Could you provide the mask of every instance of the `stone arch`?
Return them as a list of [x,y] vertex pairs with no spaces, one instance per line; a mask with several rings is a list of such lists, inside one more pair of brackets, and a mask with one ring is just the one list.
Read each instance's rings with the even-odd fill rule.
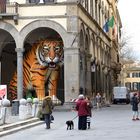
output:
[[17,45],[19,32],[17,30],[12,24],[5,22],[0,22],[0,37],[1,35],[0,42],[1,42],[0,47],[0,66],[1,64],[0,71],[0,84],[6,84],[7,86],[9,85],[9,81],[13,74],[13,70],[15,67],[17,59],[17,55],[15,51],[15,49]]
[[91,35],[90,48],[89,48],[91,56],[92,54],[91,58],[93,61],[94,57],[94,46],[93,41],[94,43],[93,38],[93,34],[91,34]]
[[82,23],[80,27],[80,43],[79,41],[80,50],[83,51],[85,47],[84,45],[85,43],[85,38],[84,40],[85,33],[85,29],[83,23]]
[[86,42],[85,44],[86,37],[86,33],[85,28],[83,23],[81,23],[80,30],[80,39],[79,43],[80,49],[79,47],[80,53],[80,57],[79,55],[80,59],[80,70],[79,74],[80,72],[79,78],[80,76],[80,91],[83,91],[79,93],[81,93],[81,94],[85,93],[85,87],[86,89],[85,83],[86,85],[85,80],[86,76],[85,78],[86,74],[86,59],[85,48]]
[[[93,61],[96,57],[96,49],[95,51],[96,47],[95,42],[95,37],[94,33],[92,33],[91,38],[91,44],[93,44],[89,46],[93,47],[89,49],[92,50],[93,50],[92,55],[92,57]],[[91,52],[91,51],[90,50],[90,52]]]
[[4,32],[5,31],[11,35],[17,45],[17,41],[19,34],[18,30],[12,25],[12,24],[4,22],[0,22],[0,30],[1,28]]
[[85,40],[85,49],[89,54],[90,47],[89,49],[90,45],[90,38],[89,29],[87,27],[86,31]]
[[85,41],[85,82],[86,80],[85,85],[86,85],[85,89],[85,93],[87,94],[91,94],[91,71],[90,73],[91,69],[91,60],[90,45],[91,44],[90,33],[89,28],[86,28]]
[[[21,43],[25,43],[28,38],[32,33],[33,35],[33,32],[37,30],[44,29],[46,28],[46,30],[53,30],[59,34],[63,42],[65,48],[70,47],[71,47],[71,45],[75,37],[74,35],[68,34],[67,33],[65,29],[58,23],[54,21],[46,20],[38,20],[34,21],[26,25],[20,32],[20,37]],[[59,76],[63,78],[64,78],[65,68],[63,65],[62,70],[62,76]],[[61,100],[63,103],[64,99],[64,96],[60,98],[63,100]],[[65,52],[66,52],[64,49],[64,54],[65,56]],[[62,86],[64,88],[64,86],[63,85],[59,85]],[[63,89],[63,91],[61,90],[63,93],[64,91]],[[63,81],[66,79],[62,80]],[[62,81],[61,83],[63,83]],[[64,60],[65,62],[65,59]]]
[[37,20],[35,21],[34,21],[25,26],[20,32],[20,36],[22,37],[21,39],[23,43],[29,33],[34,30],[38,28],[44,27],[46,28],[50,28],[54,30],[59,33],[63,41],[64,45],[65,48],[67,45],[70,46],[67,44],[70,44],[73,37],[74,36],[70,36],[69,34],[69,38],[66,31],[61,25],[54,21],[46,20]]

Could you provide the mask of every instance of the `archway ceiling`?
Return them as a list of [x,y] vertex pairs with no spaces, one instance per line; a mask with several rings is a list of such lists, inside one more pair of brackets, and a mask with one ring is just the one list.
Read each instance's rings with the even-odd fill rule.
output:
[[39,28],[37,29],[32,31],[27,37],[25,41],[26,42],[30,44],[32,44],[39,40],[43,40],[47,38],[56,38],[57,35],[57,38],[59,34],[55,31],[53,29],[47,28]]

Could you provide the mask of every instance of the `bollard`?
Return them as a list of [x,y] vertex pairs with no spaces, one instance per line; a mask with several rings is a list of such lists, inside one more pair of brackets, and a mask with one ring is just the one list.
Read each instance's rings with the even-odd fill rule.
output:
[[27,118],[33,117],[32,116],[32,99],[31,98],[27,98]]
[[10,101],[7,99],[3,99],[2,104],[2,109],[1,113],[2,117],[1,115],[2,123],[3,124],[7,123],[6,122],[7,112],[7,108],[10,107]]
[[35,117],[37,116],[38,109],[39,99],[38,98],[34,98],[33,101],[32,116]]
[[19,118],[20,120],[24,120],[27,119],[27,103],[26,99],[22,99],[20,100],[19,113]]

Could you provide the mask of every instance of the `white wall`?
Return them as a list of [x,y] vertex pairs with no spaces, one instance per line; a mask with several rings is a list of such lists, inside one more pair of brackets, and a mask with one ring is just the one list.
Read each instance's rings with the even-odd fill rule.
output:
[[[16,2],[20,4],[22,4],[26,3],[26,0],[9,0],[9,2]],[[57,0],[57,2],[66,2],[68,0]],[[43,0],[40,0],[40,3],[44,3]]]
[[26,0],[9,0],[9,2],[16,2],[20,4],[26,3]]

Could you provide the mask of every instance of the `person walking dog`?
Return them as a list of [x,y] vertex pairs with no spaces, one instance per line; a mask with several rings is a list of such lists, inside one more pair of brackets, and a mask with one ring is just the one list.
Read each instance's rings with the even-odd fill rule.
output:
[[85,98],[83,94],[80,94],[78,97],[78,101],[76,103],[76,109],[78,112],[78,129],[81,130],[86,130],[87,128],[87,119],[88,111],[87,100],[86,102]]

